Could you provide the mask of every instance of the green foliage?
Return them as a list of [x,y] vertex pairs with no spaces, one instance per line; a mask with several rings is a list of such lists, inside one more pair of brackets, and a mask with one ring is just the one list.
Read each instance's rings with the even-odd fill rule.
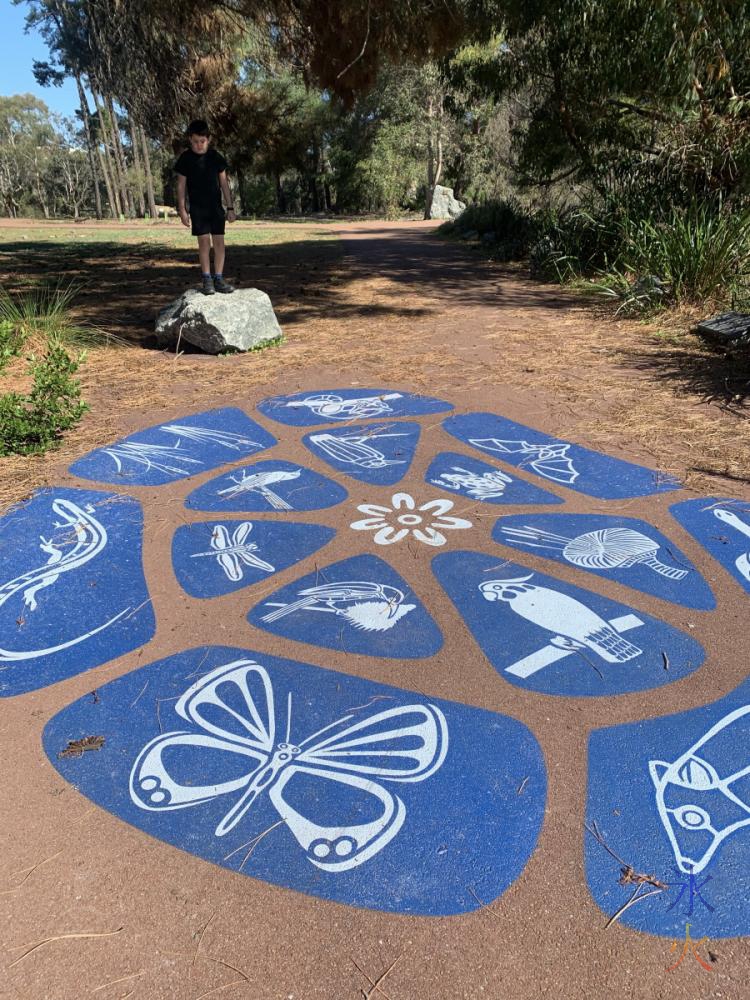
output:
[[547,184],[559,177],[586,182],[603,194],[606,187],[601,178],[612,169],[640,165],[658,175],[663,196],[687,191],[691,194],[750,190],[750,5],[746,0],[705,0],[701,3],[675,3],[668,0],[624,0],[616,5],[606,0],[536,0],[499,0],[485,4],[485,16],[497,34],[494,54],[454,67],[462,86],[478,96],[514,100],[514,119],[511,129],[517,175],[524,184]]
[[74,286],[42,286],[20,297],[12,298],[0,287],[0,371],[7,367],[10,361],[21,354],[25,343],[43,343],[43,354],[39,359],[32,353],[28,358],[28,373],[33,381],[29,393],[9,392],[0,396],[0,455],[40,453],[53,446],[63,432],[75,424],[88,407],[80,398],[80,386],[74,376],[84,356],[72,359],[66,349],[66,344],[87,342],[97,337],[97,333],[77,326],[70,321],[69,306],[75,291]]
[[732,291],[750,275],[750,210],[730,211],[710,202],[694,202],[685,210],[672,208],[659,217],[628,221],[623,226],[624,247],[621,256],[622,266],[632,273],[640,275],[656,275],[670,286],[672,298],[676,301],[710,299]]
[[22,339],[18,335],[15,327],[13,323],[0,318],[0,374],[11,360],[19,354],[22,343]]
[[75,324],[70,317],[70,305],[78,290],[78,285],[58,283],[54,285],[43,284],[19,296],[11,297],[5,289],[0,286],[0,328],[9,329],[20,347],[27,339],[40,337],[52,344],[68,344],[84,346],[96,343],[108,337],[99,331]]
[[733,210],[715,199],[691,202],[687,207],[671,205],[643,217],[639,212],[627,213],[620,204],[615,211],[611,204],[592,211],[572,210],[535,219],[541,235],[531,249],[530,262],[533,275],[563,281],[587,276],[596,278],[596,287],[604,295],[618,301],[618,310],[630,313],[652,311],[669,303],[710,301],[729,303],[741,296],[750,275],[750,210],[739,208]]
[[29,360],[29,369],[34,382],[28,394],[12,392],[0,396],[0,455],[42,453],[57,443],[62,432],[74,425],[81,417],[88,407],[80,398],[80,385],[73,377],[82,359],[73,360],[60,345],[51,345],[44,357],[38,360],[31,356]]

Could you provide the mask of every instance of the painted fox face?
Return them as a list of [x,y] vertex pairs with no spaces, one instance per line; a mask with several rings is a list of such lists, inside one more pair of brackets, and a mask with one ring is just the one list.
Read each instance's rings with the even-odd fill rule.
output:
[[750,705],[746,705],[725,716],[673,763],[656,760],[649,761],[649,771],[655,787],[657,808],[680,870],[686,873],[698,874],[705,869],[723,842],[733,833],[744,827],[750,827],[750,764],[736,770],[733,761],[747,759],[747,750],[750,743]]

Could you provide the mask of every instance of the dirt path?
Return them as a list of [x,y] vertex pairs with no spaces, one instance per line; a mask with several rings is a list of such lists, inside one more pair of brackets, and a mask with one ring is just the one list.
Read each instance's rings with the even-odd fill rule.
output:
[[[265,396],[335,388],[381,386],[443,398],[462,413],[485,409],[601,452],[686,478],[693,487],[749,500],[747,423],[741,408],[703,401],[692,376],[674,370],[679,355],[692,364],[704,350],[690,340],[671,345],[637,324],[599,319],[581,302],[434,238],[429,223],[337,225],[344,253],[334,243],[296,242],[294,271],[271,265],[286,344],[261,354],[217,359],[133,349],[93,352],[83,374],[91,412],[58,453],[40,459],[0,461],[6,499],[18,499],[40,484],[107,490],[66,472],[71,460],[128,432],[218,406],[239,406],[281,441],[272,456],[325,474],[348,491],[347,501],[318,512],[254,515],[255,530],[281,522],[324,526],[333,539],[320,555],[295,554],[273,577],[208,598],[187,591],[172,568],[174,529],[197,530],[207,516],[183,501],[221,472],[239,473],[241,460],[168,485],[128,488],[145,510],[143,566],[157,631],[134,637],[88,670],[76,662],[60,681],[0,702],[5,843],[0,889],[5,905],[2,999],[79,1000],[82,996],[177,1000],[223,995],[245,1000],[438,1000],[520,998],[745,998],[749,961],[747,938],[724,931],[699,947],[702,969],[691,952],[676,970],[685,924],[710,918],[698,897],[692,918],[683,899],[659,930],[640,928],[641,903],[605,930],[635,883],[620,884],[620,863],[588,839],[586,819],[622,833],[630,879],[649,874],[654,843],[659,847],[659,878],[672,878],[671,848],[653,804],[649,763],[672,764],[716,719],[693,715],[744,685],[747,595],[671,517],[667,507],[691,493],[659,493],[614,502],[577,494],[552,480],[541,485],[565,503],[563,514],[641,518],[679,546],[662,557],[674,568],[686,560],[711,585],[718,609],[669,601],[653,588],[638,593],[624,581],[553,563],[534,551],[517,555],[527,576],[592,593],[631,612],[625,657],[652,627],[654,672],[644,684],[621,687],[630,666],[587,650],[575,663],[597,697],[580,697],[511,680],[500,660],[516,647],[512,629],[498,626],[487,640],[455,594],[474,571],[501,577],[514,554],[490,538],[501,508],[426,486],[427,467],[438,451],[472,451],[442,428],[443,413],[421,414],[418,451],[403,483],[370,485],[334,470],[300,443],[301,428],[285,426],[254,410]],[[241,782],[216,809],[217,791],[197,791],[189,807],[152,816],[128,797],[132,733],[169,738],[164,761],[199,715],[178,715],[173,704],[208,666],[201,651],[170,680],[173,660],[149,672],[147,665],[209,643],[324,667],[323,673],[291,672],[294,700],[282,696],[283,667],[271,669],[277,716],[320,712],[303,737],[344,713],[383,711],[402,696],[433,729],[429,784],[359,783],[350,788],[394,810],[391,847],[363,858],[348,906],[329,893],[331,873],[314,868],[317,839],[303,849],[307,828],[277,782],[274,806],[250,814],[247,833],[205,861],[200,839],[212,808],[209,841]],[[283,588],[354,554],[380,557],[413,589],[409,601],[428,610],[444,641],[439,651],[414,658],[362,652],[370,634],[359,630],[325,648],[312,624],[299,636],[248,624],[248,611]],[[367,529],[348,530],[363,504],[394,505],[399,490],[452,498],[461,520],[440,550],[413,537],[381,548]],[[747,832],[739,828],[704,896],[720,903],[715,919],[748,934]],[[193,271],[187,255],[153,292],[139,284],[143,314]],[[263,285],[261,265],[279,250],[256,249],[238,260],[244,283]],[[441,898],[441,884],[463,879],[457,911],[400,901]],[[102,749],[60,760],[65,740],[105,735]],[[28,542],[44,565],[50,550],[49,529],[33,522]],[[98,599],[90,588],[60,620],[60,635]],[[445,584],[430,559],[470,549]],[[109,571],[124,578],[139,561],[132,541]],[[630,726],[615,750],[608,733],[588,752],[593,730]],[[256,741],[243,747],[257,763],[269,757],[256,716]],[[182,794],[209,782],[188,759]],[[449,755],[437,751],[441,714],[450,720]],[[143,793],[153,791],[152,760],[142,750]],[[507,725],[486,754],[477,734]],[[37,597],[47,620],[57,578]],[[392,913],[356,903],[373,896],[390,900]],[[350,830],[344,819],[321,814],[314,821]],[[503,883],[493,859],[508,856],[512,864]],[[13,634],[36,620],[20,607]],[[663,736],[660,716],[685,713]],[[63,715],[78,698],[79,729]],[[553,641],[542,647],[559,659],[570,651]],[[747,765],[741,739],[731,768]],[[503,597],[485,607],[512,616]],[[275,877],[251,877],[263,864],[274,866]],[[43,729],[55,717],[50,744],[42,750]],[[117,503],[93,512],[117,520]],[[93,319],[100,307],[94,299],[80,314]],[[626,759],[643,738],[642,761]],[[0,547],[10,576],[16,558]],[[425,839],[407,840],[419,822]],[[122,298],[105,309],[127,312]],[[695,641],[706,650],[700,670]]]
[[[748,497],[750,446],[746,401],[734,389],[745,382],[741,372],[693,338],[635,322],[595,315],[589,304],[558,288],[528,281],[518,269],[496,267],[467,250],[432,237],[433,223],[375,223],[326,226],[323,234],[340,236],[346,253],[342,259],[337,241],[305,240],[305,232],[320,235],[320,225],[296,225],[292,244],[232,248],[230,269],[244,286],[254,284],[270,293],[286,335],[286,345],[264,354],[220,359],[191,355],[174,357],[150,351],[93,351],[83,373],[84,395],[93,409],[59,452],[38,460],[0,460],[4,482],[0,499],[13,500],[44,480],[53,466],[136,425],[143,410],[198,404],[221,386],[222,394],[240,396],[253,386],[301,384],[302,373],[319,371],[333,378],[406,379],[417,388],[455,387],[457,371],[462,387],[490,386],[500,399],[520,393],[530,416],[546,414],[547,429],[595,446],[637,454],[705,492],[720,489]],[[79,318],[131,340],[148,342],[155,313],[195,276],[192,250],[173,251],[168,257],[152,248],[142,260],[123,247],[116,258],[77,257],[59,262],[59,275],[89,282],[77,311]],[[16,262],[15,275],[49,273],[49,248],[25,259],[16,242],[6,249]]]

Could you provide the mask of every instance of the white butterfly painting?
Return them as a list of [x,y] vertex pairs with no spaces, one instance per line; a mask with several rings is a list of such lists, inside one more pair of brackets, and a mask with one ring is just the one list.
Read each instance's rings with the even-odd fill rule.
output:
[[[312,864],[331,873],[350,871],[373,857],[395,838],[406,820],[406,806],[387,784],[424,782],[442,766],[448,750],[448,730],[444,715],[435,704],[407,704],[363,716],[350,712],[296,743],[291,741],[291,692],[287,696],[285,728],[279,730],[273,685],[266,668],[251,659],[240,659],[213,669],[185,691],[175,704],[175,712],[198,731],[172,731],[155,737],[139,753],[130,774],[130,797],[138,807],[156,812],[197,807],[225,796],[229,807],[213,832],[219,838],[231,832],[247,816],[256,801],[265,794]],[[321,809],[317,799],[336,804],[338,792],[344,804],[331,825],[304,814]],[[209,765],[219,766],[225,779],[213,784],[199,784]],[[352,821],[352,796],[365,807],[366,822]],[[303,787],[317,794],[299,797]]]

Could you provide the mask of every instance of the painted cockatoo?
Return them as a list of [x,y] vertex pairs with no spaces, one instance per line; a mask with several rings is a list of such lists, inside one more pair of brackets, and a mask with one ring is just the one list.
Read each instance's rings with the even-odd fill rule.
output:
[[273,622],[291,613],[302,610],[333,613],[345,618],[356,628],[368,631],[387,631],[417,605],[404,603],[404,593],[395,587],[374,582],[360,581],[342,581],[338,583],[326,584],[305,589],[299,592],[299,599],[291,603],[279,605],[277,609],[264,616],[262,621]]
[[609,663],[622,663],[641,655],[642,650],[627,640],[608,622],[578,600],[550,588],[528,583],[532,575],[520,578],[491,580],[480,584],[479,588],[484,598],[489,601],[504,601],[522,618],[553,633],[551,644],[561,648],[574,650],[586,647]]

